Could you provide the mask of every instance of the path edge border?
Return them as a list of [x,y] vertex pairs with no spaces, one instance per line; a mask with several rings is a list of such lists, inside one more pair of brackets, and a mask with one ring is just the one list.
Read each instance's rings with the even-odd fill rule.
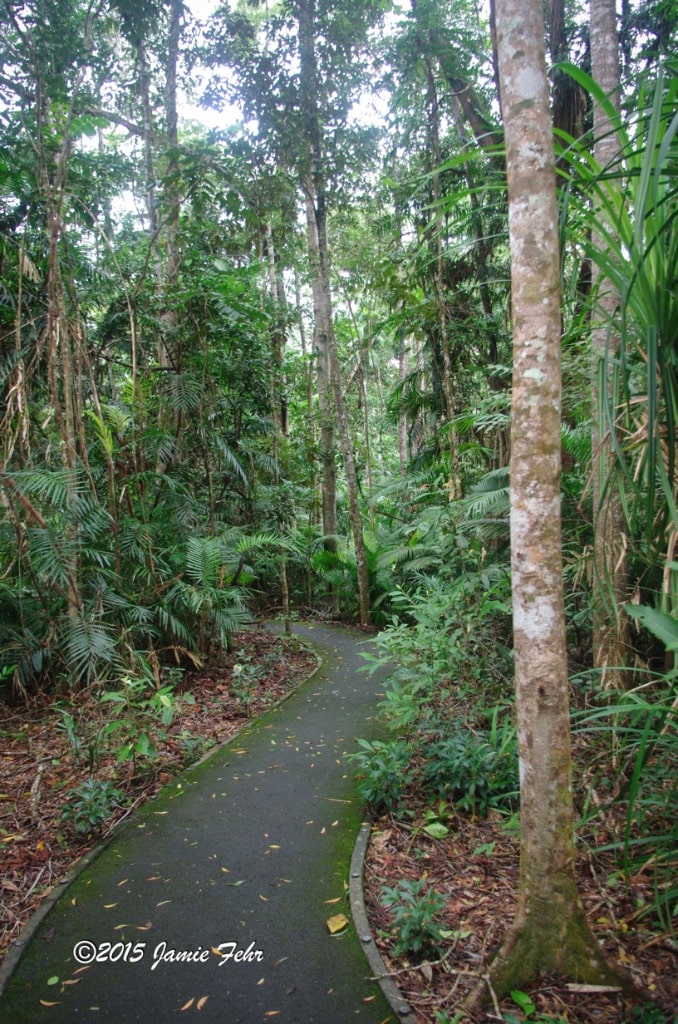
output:
[[376,945],[369,924],[365,907],[363,883],[365,860],[372,828],[371,822],[363,822],[358,833],[351,858],[349,877],[349,901],[354,925],[363,951],[370,967],[373,979],[379,983],[381,990],[396,1016],[406,1024],[411,1020],[412,1010],[390,975]]

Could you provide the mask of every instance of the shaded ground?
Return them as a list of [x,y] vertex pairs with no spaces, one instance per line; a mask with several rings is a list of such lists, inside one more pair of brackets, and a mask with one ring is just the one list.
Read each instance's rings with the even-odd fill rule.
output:
[[[422,813],[408,825],[387,815],[375,821],[365,868],[365,893],[371,927],[388,970],[413,1009],[412,1024],[439,1024],[443,1010],[449,1015],[441,1021],[452,1020],[464,997],[485,969],[513,918],[517,890],[518,842],[495,820],[474,820],[453,814],[448,821],[449,834],[440,840],[429,837],[423,830],[425,820]],[[555,1020],[575,1024],[653,1024],[678,1021],[678,940],[641,912],[653,899],[651,870],[635,879],[629,889],[607,887],[606,880],[612,873],[612,862],[603,853],[580,851],[578,869],[582,894],[590,921],[607,953],[625,967],[659,999],[662,1009],[651,1005],[639,1006],[616,995],[583,991],[558,979],[548,979],[526,990],[535,1006],[531,1021]],[[392,954],[396,932],[393,915],[381,902],[383,885],[394,886],[404,879],[423,879],[445,898],[446,908],[440,920],[449,937],[442,943],[440,953],[422,961]],[[516,1002],[510,998],[501,1003],[501,1014],[513,1014],[516,1021],[525,1019]],[[483,1023],[502,1019],[494,1011],[482,1018]]]
[[[258,630],[236,635],[233,653],[215,660],[206,672],[188,675],[181,688],[197,702],[180,705],[166,736],[155,735],[159,756],[153,763],[119,764],[103,750],[95,774],[123,788],[127,801],[99,831],[83,839],[60,816],[68,790],[89,778],[87,742],[78,752],[63,725],[63,717],[53,699],[36,699],[28,709],[0,703],[0,870],[3,952],[55,882],[120,819],[145,801],[186,764],[247,725],[250,719],[294,687],[315,665],[315,657],[293,640],[292,645]],[[376,822],[366,867],[366,891],[371,927],[389,969],[412,1007],[415,1024],[432,1024],[452,1019],[463,995],[487,961],[512,919],[515,896],[517,857],[515,839],[495,821],[475,821],[452,816],[447,837],[436,840],[422,832],[423,818],[415,814],[408,826],[387,816]],[[659,996],[666,1010],[660,1014],[652,1007],[637,1009],[613,996],[574,991],[554,978],[529,991],[536,1008],[530,1020],[561,1020],[573,1024],[652,1024],[673,1019],[668,1007],[678,1005],[678,940],[642,915],[643,905],[652,899],[652,876],[638,876],[629,891],[607,886],[612,862],[590,849],[581,855],[579,874],[589,915],[605,948]],[[443,926],[450,934],[437,961],[417,964],[393,955],[393,918],[380,902],[381,886],[424,877],[447,900]],[[61,707],[74,714],[80,708],[82,740],[95,735],[100,723],[110,718],[110,706],[102,707],[93,693],[62,697]],[[523,1019],[517,1004],[507,999],[501,1012]]]
[[374,708],[381,679],[358,672],[363,663],[355,633],[320,625],[294,627],[320,650],[323,664],[296,692],[240,732],[236,739],[165,787],[76,877],[36,927],[0,1001],[1,1024],[88,1024],[92,1022],[164,1024],[179,1013],[212,1024],[261,1024],[275,1017],[283,1024],[347,1024],[352,1020],[384,1024],[393,1016],[370,972],[361,942],[348,917],[349,861],[362,816],[355,783],[345,760],[357,732],[375,736]]
[[[114,826],[203,753],[234,735],[256,716],[308,677],[317,665],[317,656],[298,642],[255,629],[234,634],[232,652],[213,659],[205,671],[188,673],[176,690],[194,702],[179,701],[172,725],[164,730],[158,721],[148,727],[159,756],[118,763],[113,748],[99,747],[93,768],[94,776],[123,790],[124,800],[90,835],[76,835],[72,822],[60,818],[70,791],[90,779],[90,757],[102,725],[121,713],[119,707],[102,702],[94,689],[71,694],[36,696],[28,706],[9,700],[0,703],[0,958],[57,879],[68,873],[71,865],[109,834]],[[64,712],[73,716],[76,725],[70,732],[64,727]]]

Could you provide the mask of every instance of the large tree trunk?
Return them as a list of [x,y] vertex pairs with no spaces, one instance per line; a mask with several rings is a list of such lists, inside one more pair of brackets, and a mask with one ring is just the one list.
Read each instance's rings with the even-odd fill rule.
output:
[[560,432],[561,410],[559,249],[553,141],[545,63],[542,5],[539,0],[496,0],[497,32],[508,180],[514,346],[511,459],[511,550],[516,701],[520,766],[521,827],[519,896],[515,920],[489,974],[497,997],[545,972],[557,972],[581,982],[612,983],[619,980],[590,931],[578,892],[574,864],[574,824],[567,663],[562,576],[560,490]]
[[[610,370],[619,347],[619,336],[613,320],[619,305],[619,293],[610,280],[603,277],[594,261],[592,268],[592,290],[598,292],[592,327],[593,372],[592,377],[592,425],[594,535],[593,630],[593,655],[595,668],[600,670],[603,684],[616,689],[623,689],[628,650],[628,620],[622,606],[628,598],[627,562],[624,541],[624,518],[618,488],[608,485],[615,459],[606,412],[610,398]],[[619,49],[616,25],[615,0],[590,0],[590,39],[592,75],[614,105],[618,106],[620,87]],[[594,156],[603,171],[614,162],[618,150],[617,138],[606,114],[598,102],[594,102]],[[604,211],[597,210],[596,220],[604,220]],[[603,244],[594,234],[593,243]]]

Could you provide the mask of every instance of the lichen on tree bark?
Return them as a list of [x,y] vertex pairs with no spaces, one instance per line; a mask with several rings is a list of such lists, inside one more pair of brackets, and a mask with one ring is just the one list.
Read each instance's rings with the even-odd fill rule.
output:
[[[496,0],[497,35],[508,183],[514,347],[511,458],[511,551],[516,700],[521,786],[520,886],[515,920],[490,969],[489,981],[497,997],[547,972],[556,972],[584,982],[627,984],[620,970],[608,962],[589,927],[577,887],[574,860],[574,820],[560,517],[560,433],[561,407],[559,247],[553,138],[545,64],[542,8],[539,0]],[[478,986],[468,1005],[478,1005],[488,994],[486,985]]]

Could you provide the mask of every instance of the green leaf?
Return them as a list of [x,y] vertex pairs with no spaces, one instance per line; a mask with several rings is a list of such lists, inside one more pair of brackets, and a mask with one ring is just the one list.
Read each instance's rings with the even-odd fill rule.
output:
[[439,822],[434,822],[424,827],[423,831],[433,838],[436,839],[441,839],[448,835],[449,830],[446,826]]
[[536,1007],[529,995],[519,990],[512,990],[510,994],[513,1000],[521,1009],[524,1013],[528,1016],[535,1012]]
[[678,650],[678,621],[659,609],[644,605],[627,605],[623,606],[627,614],[637,619],[658,639],[663,643],[669,651]]

